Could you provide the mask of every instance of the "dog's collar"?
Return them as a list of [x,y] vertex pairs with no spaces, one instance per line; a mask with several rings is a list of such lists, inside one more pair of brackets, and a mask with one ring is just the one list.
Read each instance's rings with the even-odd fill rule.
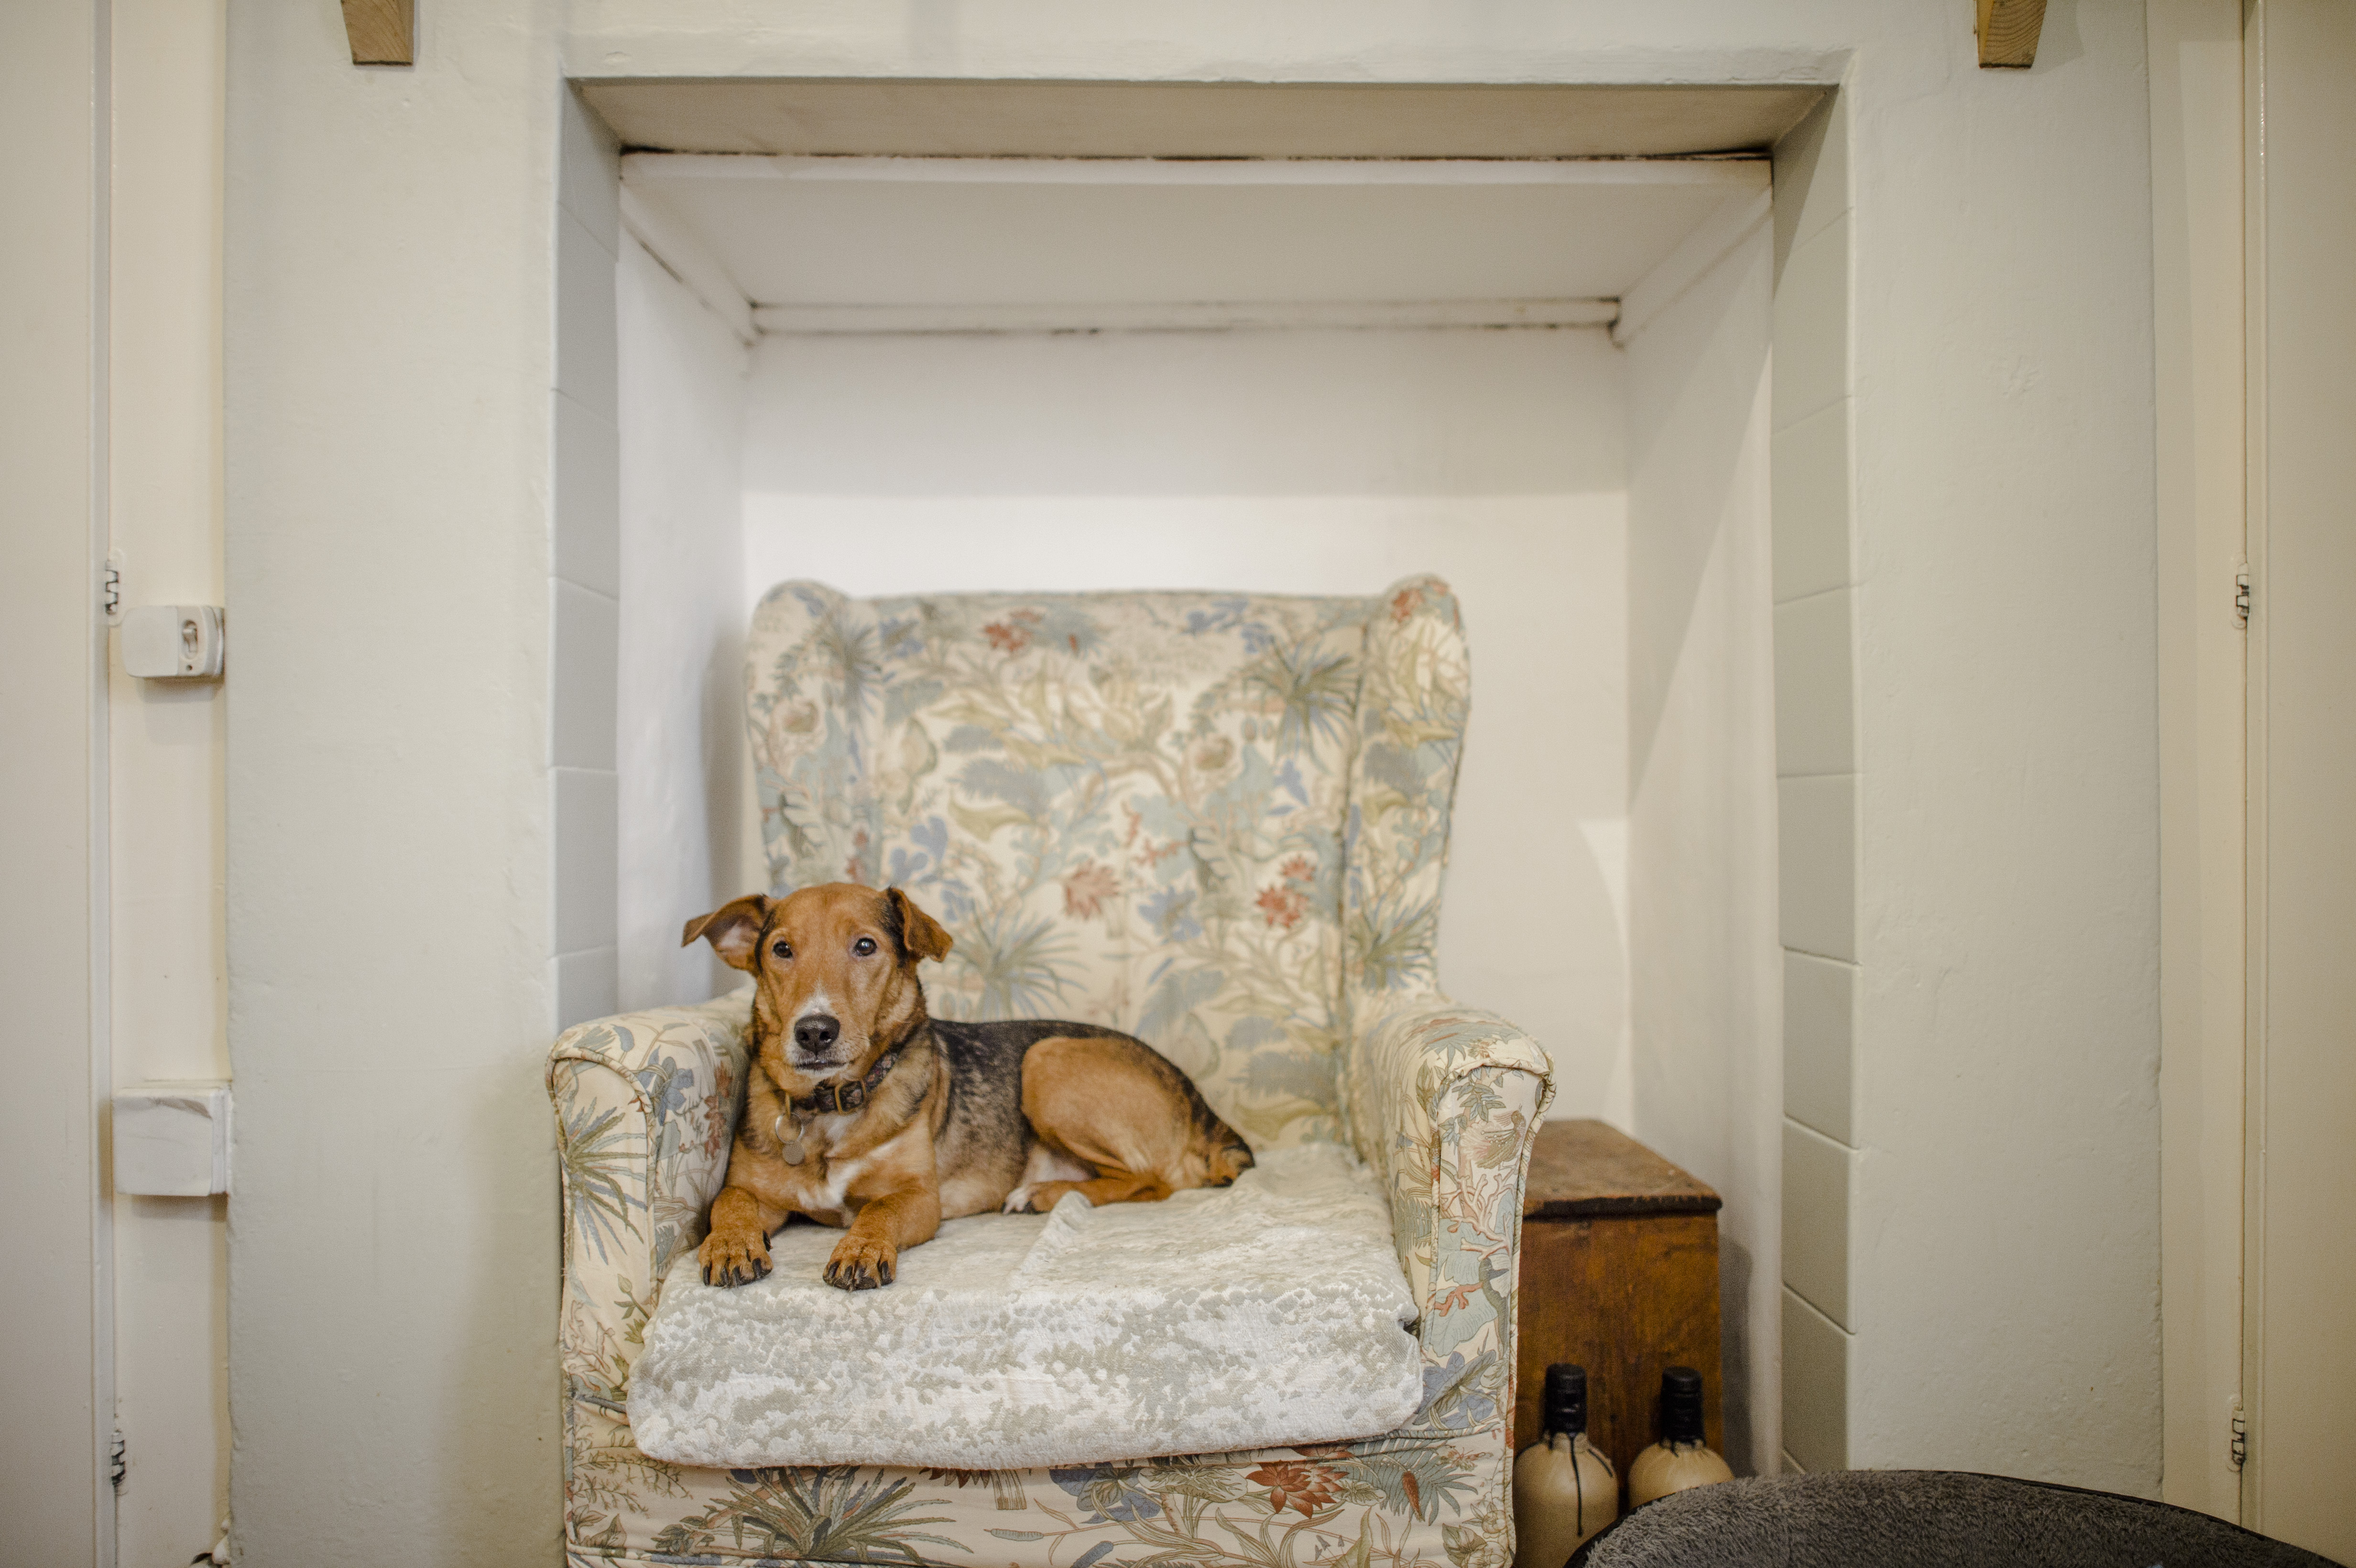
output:
[[[826,1081],[811,1096],[787,1099],[787,1108],[776,1115],[771,1130],[777,1140],[781,1157],[790,1166],[800,1166],[806,1157],[805,1129],[812,1116],[856,1111],[864,1106],[896,1065],[906,1048],[929,1024],[928,1019],[921,1021],[884,1052],[864,1078],[846,1085]],[[790,1118],[793,1132],[788,1137],[786,1125]]]
[[865,1104],[873,1093],[897,1064],[902,1049],[895,1047],[884,1053],[863,1080],[841,1084],[832,1081],[821,1083],[814,1094],[790,1101],[791,1110],[798,1116],[811,1114],[829,1115],[857,1110]]
[[922,1022],[887,1050],[863,1079],[845,1084],[830,1081],[821,1083],[812,1095],[790,1100],[789,1104],[797,1118],[811,1115],[831,1115],[855,1111],[866,1104],[874,1092],[896,1066],[907,1047],[929,1023],[928,1019]]

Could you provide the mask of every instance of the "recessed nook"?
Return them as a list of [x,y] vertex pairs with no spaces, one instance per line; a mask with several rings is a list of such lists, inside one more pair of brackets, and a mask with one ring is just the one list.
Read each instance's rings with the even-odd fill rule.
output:
[[[753,600],[782,577],[816,577],[851,592],[1181,587],[1357,594],[1419,570],[1448,577],[1463,603],[1476,674],[1440,951],[1444,987],[1522,1022],[1556,1057],[1559,1115],[1606,1116],[1654,1142],[1725,1194],[1728,1445],[1748,1468],[1776,1468],[1777,1216],[1780,1086],[1767,368],[1775,231],[1766,149],[1819,99],[1815,90],[1502,90],[594,82],[569,108],[557,412],[561,451],[599,452],[598,404],[616,409],[615,465],[559,475],[559,561],[575,528],[615,535],[569,553],[617,562],[612,665],[558,655],[559,709],[615,706],[615,803],[558,804],[560,880],[616,867],[612,942],[559,955],[565,1021],[709,994],[709,960],[676,950],[678,916],[761,882],[736,708],[738,635]],[[567,363],[616,376],[614,390],[574,385]]]

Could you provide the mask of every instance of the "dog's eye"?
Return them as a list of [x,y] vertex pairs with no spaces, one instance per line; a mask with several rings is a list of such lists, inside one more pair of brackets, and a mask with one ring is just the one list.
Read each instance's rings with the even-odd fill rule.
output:
[[781,940],[774,944],[771,950],[774,955],[781,959],[790,959],[793,953],[788,943]]
[[872,937],[862,936],[855,941],[852,946],[852,951],[855,955],[862,956],[873,955],[877,950],[877,944]]

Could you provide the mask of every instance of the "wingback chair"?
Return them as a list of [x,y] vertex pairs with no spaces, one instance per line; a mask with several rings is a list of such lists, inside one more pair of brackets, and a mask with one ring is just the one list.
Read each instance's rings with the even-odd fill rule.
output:
[[564,1275],[561,1328],[567,1550],[574,1564],[793,1561],[1065,1568],[1145,1562],[1281,1568],[1503,1568],[1512,1555],[1509,1480],[1516,1250],[1529,1142],[1552,1090],[1544,1050],[1501,1018],[1459,1007],[1437,991],[1433,950],[1470,677],[1458,607],[1444,583],[1422,577],[1373,598],[1301,598],[1187,592],[851,598],[809,581],[781,584],[757,608],[747,654],[748,718],[770,876],[776,891],[830,880],[903,887],[950,930],[955,950],[925,977],[937,1016],[1055,1016],[1119,1026],[1158,1045],[1256,1147],[1345,1140],[1387,1188],[1398,1253],[1419,1307],[1426,1398],[1408,1425],[1352,1443],[1022,1471],[681,1468],[640,1455],[626,1423],[626,1385],[668,1264],[699,1242],[723,1177],[746,1072],[749,987],[711,1002],[609,1018],[565,1031],[549,1060],[564,1178]]

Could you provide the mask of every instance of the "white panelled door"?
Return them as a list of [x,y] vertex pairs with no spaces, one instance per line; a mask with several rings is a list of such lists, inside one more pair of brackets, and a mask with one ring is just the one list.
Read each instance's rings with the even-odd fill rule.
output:
[[2251,355],[2254,613],[2252,625],[2250,1215],[2245,1386],[2253,1428],[2243,1495],[2245,1523],[2342,1562],[2356,1562],[2356,6],[2346,0],[2258,0],[2246,39],[2254,69]]

